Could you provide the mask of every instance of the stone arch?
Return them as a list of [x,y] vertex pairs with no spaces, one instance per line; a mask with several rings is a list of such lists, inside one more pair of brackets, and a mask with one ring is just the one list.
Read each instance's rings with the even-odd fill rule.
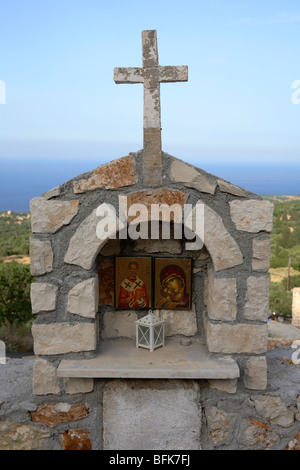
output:
[[[208,205],[204,204],[204,243],[212,259],[215,271],[219,271],[239,265],[243,263],[243,256],[238,244],[226,228],[220,215],[219,215],[212,209]],[[203,203],[200,199],[197,203]]]
[[[239,265],[243,263],[243,256],[237,243],[229,233],[224,224],[220,215],[204,203],[204,243],[212,259],[215,270],[219,271]],[[65,263],[77,265],[87,270],[91,269],[97,256],[109,239],[117,238],[119,230],[119,224],[122,224],[117,216],[115,218],[114,229],[108,233],[106,238],[100,239],[97,235],[97,225],[99,221],[96,208],[80,225],[71,239],[64,259]],[[198,201],[199,204],[203,204],[202,201]],[[195,231],[196,236],[200,235]],[[197,208],[194,206],[193,211]]]

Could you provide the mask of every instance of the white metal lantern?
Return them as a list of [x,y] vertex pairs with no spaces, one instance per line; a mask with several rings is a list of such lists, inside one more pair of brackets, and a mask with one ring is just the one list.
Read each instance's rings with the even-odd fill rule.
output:
[[165,322],[155,315],[154,315],[150,309],[149,314],[144,317],[136,321],[136,347],[139,348],[140,347],[149,349],[152,353],[156,347],[164,346],[165,340],[165,333],[164,328]]

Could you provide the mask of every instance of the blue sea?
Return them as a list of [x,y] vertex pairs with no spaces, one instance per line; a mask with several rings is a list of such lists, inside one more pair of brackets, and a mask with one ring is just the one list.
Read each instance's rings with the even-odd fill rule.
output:
[[[0,211],[6,211],[25,212],[29,211],[29,201],[58,185],[63,183],[82,173],[92,170],[104,162],[95,163],[95,159],[85,159],[81,161],[77,160],[73,161],[36,159],[32,160],[12,159],[0,160]],[[260,163],[223,163],[206,162],[202,163],[193,161],[192,164],[206,171],[248,190],[260,195],[300,195],[300,163]]]

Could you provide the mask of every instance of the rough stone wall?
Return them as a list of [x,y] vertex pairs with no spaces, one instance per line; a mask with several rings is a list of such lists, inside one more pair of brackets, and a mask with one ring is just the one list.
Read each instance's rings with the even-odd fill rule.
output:
[[[58,436],[63,449],[75,441],[95,449],[128,447],[128,440],[116,432],[118,416],[126,416],[125,424],[127,431],[137,429],[131,413],[144,409],[146,422],[153,411],[154,402],[165,403],[164,413],[168,429],[175,428],[171,442],[164,441],[164,432],[157,434],[157,427],[150,427],[146,440],[136,444],[142,448],[157,447],[159,435],[162,448],[178,448],[183,432],[188,436],[182,444],[186,449],[234,447],[239,445],[232,430],[239,418],[236,410],[248,404],[247,411],[239,414],[244,417],[242,428],[255,448],[263,447],[259,435],[268,436],[274,446],[282,446],[282,422],[276,424],[279,428],[269,430],[273,407],[273,391],[261,393],[267,386],[267,365],[266,361],[270,239],[268,235],[272,228],[272,205],[249,192],[163,153],[163,187],[144,188],[141,151],[102,166],[91,172],[79,176],[31,201],[31,212],[33,237],[30,242],[31,269],[36,278],[31,291],[32,310],[36,318],[32,329],[35,355],[32,386],[37,406],[33,406],[30,423],[42,423],[51,435]],[[132,326],[139,312],[113,310],[112,257],[121,253],[166,255],[175,257],[188,255],[194,257],[193,288],[193,309],[187,312],[160,312],[171,326],[167,334],[200,337],[212,357],[234,357],[241,371],[240,379],[203,381],[183,380],[132,381],[58,377],[57,370],[62,359],[79,359],[95,357],[100,342],[104,339],[122,336],[132,337]],[[204,248],[188,253],[178,240],[138,241],[99,240],[96,234],[97,208],[103,202],[118,208],[121,195],[126,195],[128,204],[138,203],[151,204],[204,204]],[[275,401],[275,408],[279,407],[293,433],[296,401],[287,404]],[[183,403],[186,415],[192,418],[184,422],[176,404]],[[124,408],[123,397],[129,386],[132,398]],[[252,398],[257,391],[268,401],[259,404]],[[240,447],[246,446],[246,437]]]
[[[237,392],[229,381],[185,380],[153,380],[149,381],[133,380],[94,380],[93,392],[81,393],[79,383],[77,390],[69,394],[53,394],[50,390],[46,397],[32,394],[32,383],[33,359],[13,359],[0,366],[0,450],[32,450],[36,449],[61,450],[141,449],[168,450],[246,450],[250,449],[273,450],[300,450],[300,366],[291,362],[292,348],[280,346],[267,350],[268,374],[267,387],[265,391],[246,389],[239,384]],[[117,420],[119,410],[123,413],[121,422]],[[163,409],[166,419],[163,423],[160,413]],[[141,418],[147,422],[147,426],[141,427]],[[159,420],[156,428],[153,416]],[[138,438],[135,429],[139,431]]]

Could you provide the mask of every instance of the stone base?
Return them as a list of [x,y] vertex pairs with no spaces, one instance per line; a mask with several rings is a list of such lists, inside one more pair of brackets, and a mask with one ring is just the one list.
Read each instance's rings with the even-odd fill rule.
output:
[[112,380],[105,385],[103,393],[103,440],[104,450],[200,450],[201,410],[199,392],[199,385],[191,380],[186,381],[174,380],[169,381],[163,380]]

